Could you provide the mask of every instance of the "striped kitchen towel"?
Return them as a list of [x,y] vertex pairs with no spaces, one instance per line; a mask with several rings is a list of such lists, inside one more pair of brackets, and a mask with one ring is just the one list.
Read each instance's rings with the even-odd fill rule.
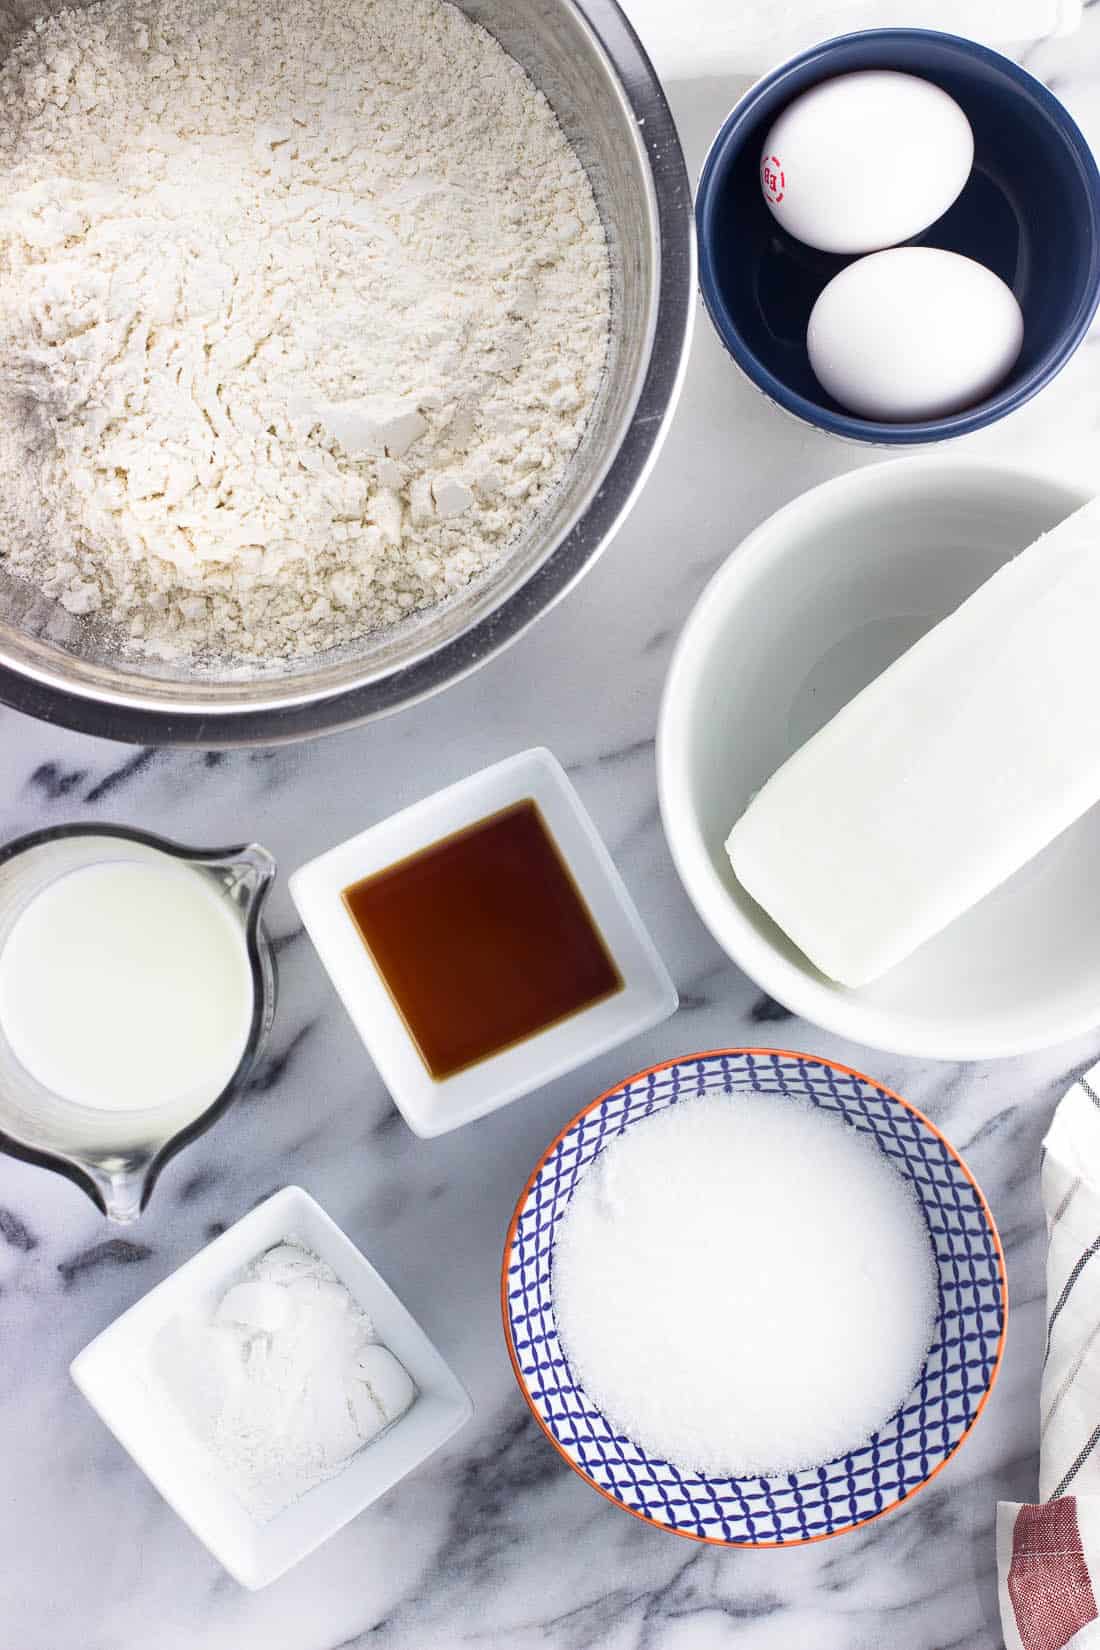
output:
[[1000,1503],[996,1525],[1001,1614],[1006,1650],[1100,1650],[1100,1126],[1100,1064],[1076,1082],[1059,1105],[1044,1143],[1040,1182],[1048,1229],[1046,1348],[1041,1387],[1040,1504]]

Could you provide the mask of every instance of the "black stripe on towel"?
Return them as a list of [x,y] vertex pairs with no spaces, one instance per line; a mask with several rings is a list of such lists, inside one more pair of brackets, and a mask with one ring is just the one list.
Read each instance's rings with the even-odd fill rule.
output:
[[1068,1276],[1057,1301],[1049,1316],[1044,1359],[1044,1368],[1050,1354],[1053,1328],[1086,1264],[1100,1249],[1100,1237],[1096,1237],[1079,1257]]
[[1053,1230],[1060,1222],[1082,1184],[1082,1177],[1077,1176],[1071,1183],[1049,1221],[1049,1230]]
[[1100,1097],[1087,1078],[1083,1076],[1078,1079],[1079,1084],[1091,1100],[1096,1107],[1100,1108]]
[[1047,1498],[1050,1502],[1062,1496],[1077,1474],[1092,1453],[1100,1439],[1100,1426],[1097,1426],[1065,1475],[1051,1495]]
[[1100,1319],[1094,1326],[1081,1349],[1052,1399],[1048,1408],[1042,1418],[1040,1433],[1040,1440],[1042,1441],[1055,1414],[1066,1395],[1072,1387],[1100,1333]]

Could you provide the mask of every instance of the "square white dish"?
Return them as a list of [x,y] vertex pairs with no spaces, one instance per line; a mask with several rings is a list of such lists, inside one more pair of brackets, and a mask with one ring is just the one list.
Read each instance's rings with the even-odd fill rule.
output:
[[[69,1369],[75,1384],[172,1508],[242,1587],[254,1590],[269,1584],[322,1544],[447,1441],[474,1413],[468,1394],[410,1313],[353,1243],[305,1191],[290,1186],[268,1198],[127,1310],[76,1356]],[[152,1375],[150,1352],[156,1335],[176,1314],[199,1307],[211,1310],[243,1267],[289,1235],[295,1237],[327,1263],[373,1321],[378,1337],[407,1369],[418,1391],[410,1409],[343,1469],[266,1523],[258,1523],[237,1500],[230,1482]]]
[[[679,1005],[676,990],[607,849],[558,760],[545,748],[532,748],[478,772],[372,826],[297,870],[289,879],[289,890],[318,954],[396,1104],[412,1130],[423,1138],[438,1135],[485,1115],[568,1072],[669,1017]],[[443,1080],[432,1077],[341,897],[347,887],[513,804],[534,800],[619,970],[622,989],[519,1043]]]

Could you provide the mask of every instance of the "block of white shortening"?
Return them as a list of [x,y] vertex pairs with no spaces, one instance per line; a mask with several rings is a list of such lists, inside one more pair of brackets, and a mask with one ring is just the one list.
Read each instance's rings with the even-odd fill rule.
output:
[[739,882],[823,973],[847,986],[861,986],[889,970],[1012,875],[1100,798],[1100,498],[1077,511],[1006,565],[858,695],[773,775],[734,826],[725,845]]

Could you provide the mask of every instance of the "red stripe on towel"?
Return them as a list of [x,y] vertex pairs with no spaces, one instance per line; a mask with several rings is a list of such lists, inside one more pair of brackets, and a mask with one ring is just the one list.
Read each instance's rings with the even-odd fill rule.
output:
[[1012,1557],[1006,1583],[1024,1650],[1063,1650],[1076,1633],[1099,1616],[1078,1527],[1076,1497],[1068,1496],[1045,1504],[1021,1506],[1014,1525]]

